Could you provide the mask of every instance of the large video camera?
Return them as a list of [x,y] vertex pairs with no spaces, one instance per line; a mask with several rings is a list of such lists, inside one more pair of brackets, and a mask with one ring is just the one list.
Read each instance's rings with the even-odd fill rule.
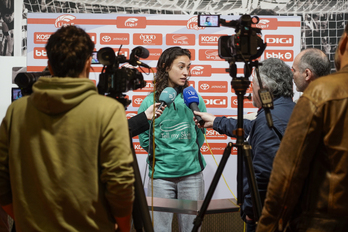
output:
[[[130,102],[130,100],[126,99],[124,93],[130,90],[135,90],[146,86],[146,82],[143,77],[141,73],[133,66],[141,66],[150,69],[150,67],[144,63],[139,61],[139,58],[147,58],[149,55],[149,51],[143,47],[139,46],[132,50],[128,61],[125,56],[120,54],[121,47],[116,57],[113,48],[107,47],[103,48],[98,51],[97,56],[99,62],[104,65],[101,74],[99,75],[98,90],[99,94],[105,95],[114,98],[120,102],[126,107]],[[131,65],[127,66],[129,67],[123,66],[119,69],[119,64],[127,62]]]
[[235,35],[229,36],[220,36],[218,43],[218,53],[221,58],[229,61],[240,62],[248,62],[252,60],[256,59],[261,56],[266,47],[266,45],[261,38],[261,29],[255,27],[254,25],[258,24],[259,20],[257,16],[252,17],[249,15],[243,15],[237,20],[232,20],[228,22],[224,19],[220,19],[220,15],[198,15],[198,26],[203,27],[216,27],[223,26],[235,28]]
[[21,72],[17,74],[14,80],[14,81],[18,86],[21,90],[22,96],[29,95],[32,93],[32,88],[33,84],[37,81],[39,77],[44,76],[49,76],[51,75],[49,71],[46,69],[42,72]]

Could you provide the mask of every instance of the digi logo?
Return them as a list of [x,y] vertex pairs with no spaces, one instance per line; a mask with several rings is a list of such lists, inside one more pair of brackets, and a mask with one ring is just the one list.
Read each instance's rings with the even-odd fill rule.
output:
[[133,95],[132,102],[133,107],[140,107],[141,104],[144,99],[145,99],[146,95]]
[[70,25],[74,25],[74,22],[71,22],[76,18],[75,16],[66,14],[67,15],[62,15],[58,17],[55,21],[55,27],[57,28],[61,28],[59,27]]
[[105,45],[129,45],[129,39],[130,41],[129,34],[127,33],[101,33],[100,36],[100,44]]
[[35,47],[34,50],[34,59],[47,59],[47,53],[44,47]]
[[260,18],[259,23],[255,25],[256,24],[252,24],[252,27],[261,28],[259,29],[268,30],[277,30],[278,28],[278,19],[276,18]]
[[162,45],[162,34],[147,34],[143,33],[139,34],[140,33],[134,33],[133,36],[133,44],[136,45]]
[[213,34],[215,35],[207,34],[203,34],[199,35],[199,45],[204,46],[218,46],[218,41],[221,36],[224,36],[221,34]]
[[169,45],[185,45],[189,46],[191,45],[195,45],[195,35],[193,34],[167,34],[166,37],[166,44]]
[[[247,108],[257,108],[255,107],[254,107],[253,102],[252,100],[244,99],[243,104],[244,107]],[[234,108],[238,108],[238,103],[237,96],[232,96],[231,99],[231,107]]]
[[132,17],[118,16],[116,19],[116,24],[117,28],[146,28],[146,17]]
[[202,96],[203,99],[205,103],[207,108],[227,108],[228,106],[227,101],[227,97],[225,96]]
[[278,58],[284,61],[285,62],[292,62],[293,60],[293,50],[266,50],[264,53],[264,57],[265,59],[270,58]]
[[227,93],[228,91],[228,82],[226,81],[199,81],[198,86],[199,84],[199,92],[210,93]]
[[219,57],[218,53],[218,50],[216,49],[200,49],[199,52],[199,60],[206,61],[221,61],[223,60]]
[[294,36],[292,35],[265,35],[265,41],[267,44],[267,46],[275,46],[286,47],[293,46],[294,44]]
[[34,43],[37,44],[47,44],[48,39],[49,39],[52,34],[53,33],[41,32],[35,32],[34,35]]
[[210,77],[212,73],[211,70],[211,66],[209,65],[192,65],[190,71],[191,76],[206,76]]
[[186,25],[187,29],[196,30],[202,30],[205,28],[203,27],[198,27],[198,18],[199,17],[195,16],[193,17],[188,20]]

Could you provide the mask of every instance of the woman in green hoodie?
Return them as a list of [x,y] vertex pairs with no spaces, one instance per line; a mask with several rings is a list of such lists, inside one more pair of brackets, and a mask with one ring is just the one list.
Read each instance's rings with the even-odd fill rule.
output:
[[[183,97],[183,89],[189,86],[188,80],[190,72],[190,64],[191,55],[189,51],[180,47],[172,47],[165,50],[161,55],[157,64],[157,71],[154,81],[156,87],[155,91],[147,96],[142,103],[139,109],[139,113],[145,111],[149,106],[154,104],[154,98],[157,103],[161,93],[167,86],[176,89],[177,95],[172,104],[166,107],[161,116],[153,122],[149,121],[151,129],[139,135],[140,144],[149,154],[148,162],[149,166],[149,176],[154,179],[149,181],[148,190],[148,195],[160,198],[195,200],[203,200],[204,196],[204,181],[202,172],[206,164],[204,159],[200,151],[200,148],[204,142],[204,134],[194,123],[192,110],[185,105]],[[173,213],[154,212],[154,230],[160,232],[171,231]],[[193,226],[193,221],[196,215],[179,214],[178,217],[180,231],[191,231]],[[199,108],[201,112],[206,112],[205,104],[201,96],[199,96]],[[152,144],[152,128],[155,127],[155,150],[153,153]]]

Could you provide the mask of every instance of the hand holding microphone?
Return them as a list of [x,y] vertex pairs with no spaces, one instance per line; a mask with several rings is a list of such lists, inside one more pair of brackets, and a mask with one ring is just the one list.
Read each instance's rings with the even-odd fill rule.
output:
[[[183,95],[185,104],[194,112],[195,111],[200,112],[200,110],[198,107],[199,102],[199,98],[197,92],[191,85],[183,90]],[[195,118],[200,125],[203,126],[205,122],[204,121],[199,115],[195,114]]]
[[165,109],[166,106],[164,106],[160,108],[159,107],[161,103],[156,103],[152,105],[145,110],[145,114],[148,120],[152,120],[153,116],[153,108],[156,107],[157,109],[155,113],[155,118],[157,118],[162,114],[164,109]]
[[160,95],[159,100],[161,102],[157,103],[155,105],[159,107],[156,109],[156,118],[158,117],[157,114],[161,115],[165,107],[168,106],[175,100],[177,93],[175,89],[171,87],[166,87],[162,92]]

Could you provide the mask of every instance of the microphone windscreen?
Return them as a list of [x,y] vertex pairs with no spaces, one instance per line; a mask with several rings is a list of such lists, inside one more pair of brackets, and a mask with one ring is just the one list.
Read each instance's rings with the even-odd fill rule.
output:
[[137,46],[139,47],[135,47],[132,51],[137,57],[145,59],[149,57],[149,51],[145,48],[141,46]]
[[176,90],[174,88],[170,87],[166,87],[162,92],[160,95],[159,100],[160,102],[164,102],[169,106],[174,100],[177,94]]
[[191,103],[196,103],[198,106],[199,102],[199,98],[197,93],[195,89],[191,86],[188,87],[183,90],[183,96],[185,104],[186,104],[189,108]]

